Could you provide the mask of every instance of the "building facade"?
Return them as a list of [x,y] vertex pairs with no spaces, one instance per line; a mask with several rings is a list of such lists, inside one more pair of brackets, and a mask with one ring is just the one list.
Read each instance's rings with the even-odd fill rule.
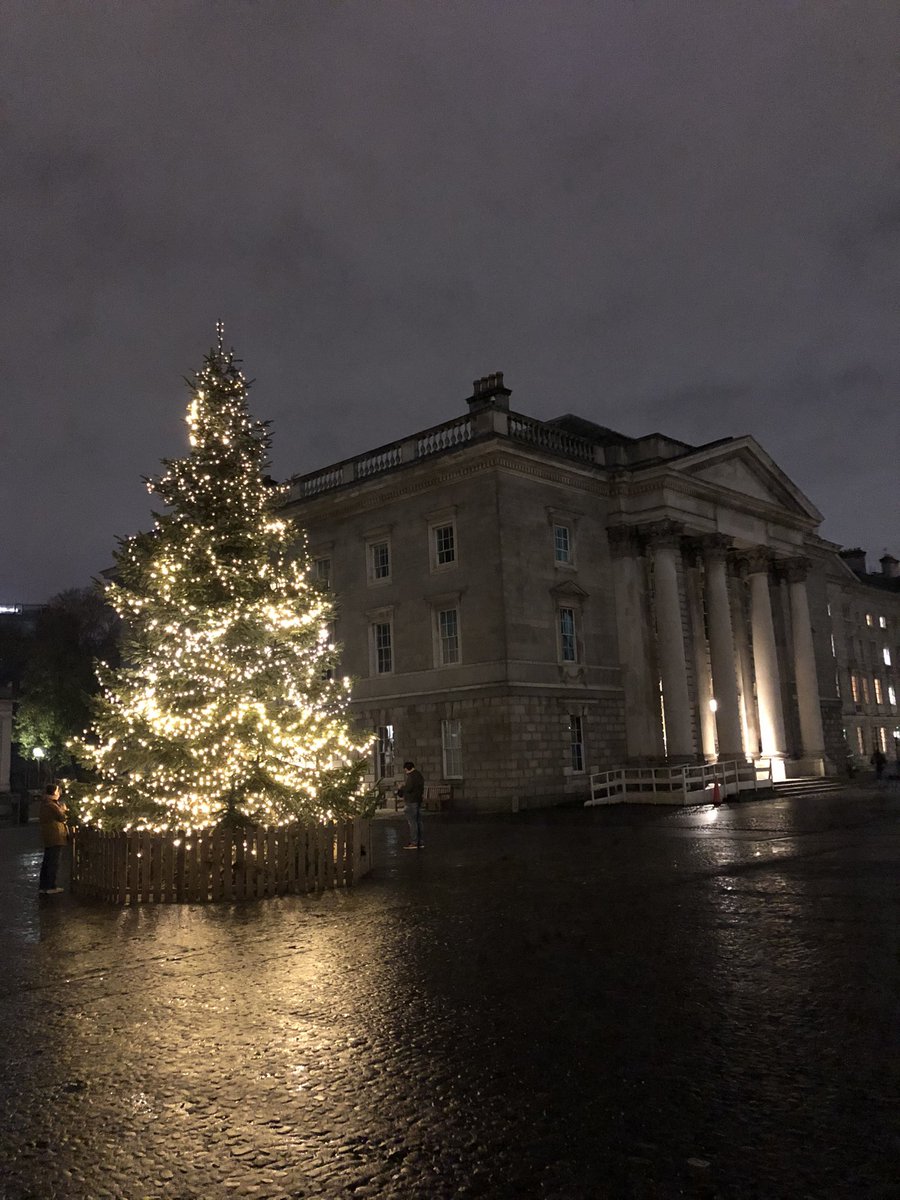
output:
[[816,534],[822,516],[751,437],[728,438],[698,448],[660,434],[634,439],[573,415],[541,422],[509,409],[510,392],[500,374],[479,379],[461,417],[291,482],[285,512],[305,530],[318,578],[334,590],[343,671],[354,678],[354,714],[375,736],[372,777],[391,779],[407,756],[418,762],[430,782],[452,785],[454,806],[497,810],[550,803],[586,795],[590,772],[623,765],[764,758],[776,776],[824,773],[844,758],[841,698],[835,693],[828,606],[837,548]]
[[828,565],[828,598],[832,630],[831,646],[834,660],[834,689],[841,701],[842,727],[849,762],[853,767],[866,769],[877,748],[888,758],[892,770],[900,775],[900,665],[900,562],[886,553],[880,560],[880,573],[868,573],[865,551],[857,549],[843,552]]

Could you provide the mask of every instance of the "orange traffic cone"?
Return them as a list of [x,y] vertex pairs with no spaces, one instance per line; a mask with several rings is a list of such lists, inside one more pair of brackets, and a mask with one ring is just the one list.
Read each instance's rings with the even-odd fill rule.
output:
[[720,788],[718,780],[714,780],[712,801],[715,806],[719,806],[721,802]]

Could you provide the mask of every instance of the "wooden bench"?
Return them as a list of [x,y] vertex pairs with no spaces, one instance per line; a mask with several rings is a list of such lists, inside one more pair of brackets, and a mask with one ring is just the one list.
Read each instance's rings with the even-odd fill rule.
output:
[[441,811],[449,807],[452,803],[452,784],[426,784],[424,796],[423,807],[428,811]]
[[[452,784],[443,783],[439,784],[426,784],[423,799],[423,806],[425,810],[438,812],[450,807],[452,803],[453,793]],[[403,786],[402,780],[396,780],[394,786],[384,789],[385,798],[393,798],[394,811],[398,811],[404,800],[396,795],[397,789]]]

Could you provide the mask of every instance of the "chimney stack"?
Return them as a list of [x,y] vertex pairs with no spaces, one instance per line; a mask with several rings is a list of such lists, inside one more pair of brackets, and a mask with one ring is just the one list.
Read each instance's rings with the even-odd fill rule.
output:
[[509,411],[509,397],[512,391],[504,386],[502,372],[497,372],[473,381],[473,395],[467,399],[471,414],[490,408],[499,409],[505,411]]
[[900,561],[891,555],[885,554],[879,559],[883,576],[887,578],[894,579],[900,577]]
[[867,575],[866,558],[866,551],[861,548],[854,548],[840,551],[840,555],[850,569],[857,575]]

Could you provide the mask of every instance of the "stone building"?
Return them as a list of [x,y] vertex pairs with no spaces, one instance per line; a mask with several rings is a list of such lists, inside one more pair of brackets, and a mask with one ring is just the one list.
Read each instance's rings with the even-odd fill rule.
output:
[[822,517],[751,436],[693,446],[658,433],[634,439],[572,414],[542,422],[511,410],[502,374],[480,378],[463,414],[436,427],[292,481],[285,512],[305,529],[318,576],[335,590],[343,671],[355,678],[354,706],[358,719],[377,734],[372,775],[391,778],[405,757],[415,759],[431,782],[452,784],[455,807],[496,809],[542,804],[586,795],[590,772],[626,764],[762,758],[771,762],[775,776],[822,773],[842,757],[841,700],[834,694],[826,577],[837,548],[816,535]]
[[846,742],[846,751],[855,765],[867,766],[876,747],[891,760],[891,769],[900,772],[900,665],[900,562],[886,553],[880,560],[880,573],[868,573],[864,550],[855,549],[843,552],[829,564],[827,589],[832,629],[832,651],[834,658],[834,688],[841,701],[842,726]]

